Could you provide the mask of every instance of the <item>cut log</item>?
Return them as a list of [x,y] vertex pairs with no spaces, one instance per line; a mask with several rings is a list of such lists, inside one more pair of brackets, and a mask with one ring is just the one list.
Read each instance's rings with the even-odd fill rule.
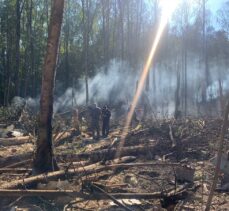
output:
[[156,142],[155,145],[142,145],[134,146],[124,147],[120,149],[113,148],[100,150],[98,151],[87,152],[78,154],[72,154],[58,155],[64,159],[69,160],[67,159],[75,160],[90,159],[92,163],[93,162],[97,162],[103,160],[109,160],[114,158],[118,150],[121,150],[121,156],[137,156],[141,154],[145,155],[148,151],[149,152],[152,154],[155,149],[155,147],[157,144]]
[[0,138],[0,145],[7,146],[18,145],[28,143],[33,143],[32,139],[33,140],[34,139],[30,136],[21,136],[23,137],[19,137],[5,138]]
[[[66,175],[75,175],[82,174],[82,176],[89,175],[87,174],[97,173],[106,170],[116,169],[121,167],[122,168],[138,167],[145,166],[176,166],[181,164],[166,163],[160,162],[162,163],[141,163],[121,164],[117,164],[109,165],[105,166],[100,164],[100,162],[94,164],[76,169],[61,170],[57,171],[30,177],[10,182],[10,183],[3,184],[0,188],[5,189],[12,189],[17,188],[24,187],[27,185],[36,183],[41,182],[47,182],[47,180],[55,179],[58,178],[62,177]],[[126,157],[123,158],[114,160],[115,163],[122,163],[125,158]]]

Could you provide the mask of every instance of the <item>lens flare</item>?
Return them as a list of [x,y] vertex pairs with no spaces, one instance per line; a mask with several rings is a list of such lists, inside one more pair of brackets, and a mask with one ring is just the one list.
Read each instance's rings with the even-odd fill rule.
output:
[[161,13],[161,18],[160,22],[155,38],[153,42],[152,47],[145,65],[141,74],[137,90],[133,98],[133,99],[130,110],[127,116],[123,131],[121,137],[121,138],[116,155],[119,158],[121,154],[122,148],[124,145],[125,139],[128,132],[128,129],[130,125],[136,106],[143,90],[144,86],[150,67],[153,62],[153,59],[159,43],[161,37],[169,18],[170,18],[172,14],[179,2],[179,0],[162,0],[160,1]]
[[179,3],[180,3],[180,0],[160,0],[159,3],[159,5],[161,9],[161,19],[167,22],[167,21],[171,16],[174,11]]

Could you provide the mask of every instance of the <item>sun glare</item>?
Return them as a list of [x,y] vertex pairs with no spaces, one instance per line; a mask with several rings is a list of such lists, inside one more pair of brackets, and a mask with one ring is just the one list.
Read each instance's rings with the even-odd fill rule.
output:
[[125,139],[128,132],[128,129],[130,125],[131,121],[140,96],[144,88],[144,86],[150,67],[153,62],[154,56],[156,51],[162,35],[166,25],[169,19],[176,8],[180,0],[161,0],[160,2],[160,6],[161,10],[162,10],[160,23],[158,27],[157,32],[154,38],[150,53],[149,54],[143,70],[140,77],[138,87],[131,104],[132,105],[128,114],[126,120],[123,131],[121,137],[120,144],[119,144],[117,152],[116,157],[120,157],[122,149],[124,145]]
[[166,23],[171,16],[174,11],[180,2],[182,0],[160,0],[159,2],[159,6],[161,9],[161,21],[166,21]]

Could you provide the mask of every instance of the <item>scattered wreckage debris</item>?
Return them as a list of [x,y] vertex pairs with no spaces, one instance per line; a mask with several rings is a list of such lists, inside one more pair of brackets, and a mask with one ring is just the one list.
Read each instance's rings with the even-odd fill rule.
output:
[[[92,139],[85,129],[80,132],[75,128],[56,128],[53,136],[55,148],[55,154],[61,170],[39,175],[34,175],[31,167],[35,137],[26,135],[17,137],[5,137],[0,139],[4,142],[8,142],[16,140],[14,144],[1,145],[2,151],[16,147],[16,152],[10,150],[11,154],[0,154],[0,196],[5,199],[1,201],[1,206],[14,201],[12,206],[19,206],[23,200],[28,206],[33,202],[30,197],[39,200],[41,196],[49,211],[54,206],[67,210],[80,210],[93,208],[132,210],[149,210],[153,207],[157,210],[174,210],[179,207],[185,210],[203,210],[207,200],[207,196],[210,189],[209,184],[212,179],[212,175],[214,159],[210,160],[215,154],[215,146],[214,142],[218,137],[222,121],[209,119],[203,120],[197,119],[173,120],[146,121],[141,123],[129,131],[124,146],[121,150],[121,159],[115,159],[121,135],[121,125],[114,127],[108,138],[97,141]],[[221,188],[217,187],[216,198],[212,206],[217,208],[227,206],[227,195],[219,195],[226,191],[226,182]],[[222,181],[227,181],[226,173],[228,158],[224,152],[221,170],[223,174]],[[19,150],[28,145],[32,148],[23,152]],[[9,124],[2,124],[2,128],[7,128]],[[28,142],[17,144],[22,140],[28,140]],[[229,138],[226,133],[225,139]]]

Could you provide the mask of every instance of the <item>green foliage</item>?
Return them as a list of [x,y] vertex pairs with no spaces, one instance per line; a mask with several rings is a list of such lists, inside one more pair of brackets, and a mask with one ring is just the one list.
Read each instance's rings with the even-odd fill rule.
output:
[[[63,92],[67,88],[75,85],[74,83],[85,76],[85,64],[84,33],[85,27],[89,37],[88,56],[89,77],[95,75],[97,68],[106,65],[112,59],[121,59],[126,61],[137,71],[136,67],[144,62],[147,55],[156,31],[160,17],[160,9],[155,0],[151,2],[144,0],[130,0],[126,1],[110,0],[89,0],[87,11],[84,11],[85,15],[85,22],[89,23],[87,27],[83,22],[83,11],[82,2],[86,2],[86,0],[67,0],[66,2],[60,42],[59,59],[57,67],[57,81],[61,82],[59,92]],[[7,105],[13,96],[17,94],[24,97],[29,96],[35,97],[39,94],[41,82],[41,75],[46,45],[51,4],[51,0],[19,0],[21,16],[19,20],[16,13],[17,0],[0,0],[0,105]],[[171,66],[174,60],[179,60],[185,47],[190,55],[199,55],[202,50],[202,5],[197,3],[195,6],[191,7],[184,3],[178,8],[164,34],[157,53],[156,63]],[[217,32],[213,27],[211,32],[207,31],[208,51],[209,61],[216,61],[228,66],[228,36],[223,32]],[[18,74],[16,71],[16,44],[17,40],[16,31],[16,22],[20,20],[20,60]],[[228,4],[225,4],[218,14],[218,19],[222,27],[228,25],[227,16]],[[211,28],[210,18],[210,14],[207,14],[207,27]],[[15,91],[17,82],[19,87]],[[173,74],[176,74],[175,69]]]

